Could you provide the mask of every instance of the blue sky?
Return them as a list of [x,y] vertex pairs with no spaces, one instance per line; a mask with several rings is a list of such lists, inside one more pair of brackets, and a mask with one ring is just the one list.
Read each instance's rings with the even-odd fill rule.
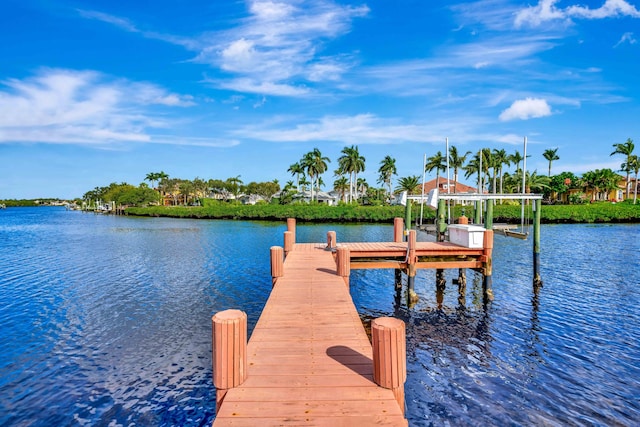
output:
[[395,157],[399,176],[422,175],[422,158],[445,150],[445,137],[461,151],[476,151],[483,147],[523,151],[523,137],[528,137],[528,169],[546,175],[548,164],[541,154],[548,148],[558,148],[559,160],[553,163],[552,172],[571,171],[579,173],[598,168],[619,169],[624,158],[610,155],[613,144],[640,138],[640,42],[640,4],[635,0],[534,0],[524,1],[496,0],[441,2],[421,0],[367,1],[294,0],[290,1],[158,0],[152,3],[85,0],[4,0],[0,9],[0,198],[78,197],[88,190],[114,182],[143,183],[146,173],[162,171],[177,179],[241,177],[244,182],[278,179],[282,185],[292,178],[286,169],[315,147],[333,161],[323,179],[330,186],[342,147],[356,144],[367,162],[363,177],[376,186],[378,165],[386,154]]

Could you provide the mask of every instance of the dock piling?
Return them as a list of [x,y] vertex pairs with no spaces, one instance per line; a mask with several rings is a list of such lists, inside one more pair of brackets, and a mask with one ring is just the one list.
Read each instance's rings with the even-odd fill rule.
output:
[[418,300],[418,296],[415,290],[416,262],[417,264],[416,247],[416,230],[409,230],[408,235],[407,261],[406,259],[408,281],[407,291],[408,305],[414,305]]
[[396,217],[395,219],[394,217],[394,242],[400,242],[404,241],[404,222],[403,218]]
[[483,251],[485,260],[484,259],[485,266],[483,269],[483,289],[484,297],[486,301],[493,301],[492,282],[492,265],[493,235],[494,234],[493,230],[486,229],[484,233]]
[[540,242],[540,231],[541,209],[541,200],[534,200],[534,214],[533,237],[533,266],[534,274],[533,283],[534,287],[540,287],[543,283],[540,274],[540,253],[541,249]]
[[334,231],[328,231],[327,234],[327,250],[332,250],[336,248],[336,232]]
[[292,233],[293,237],[293,238],[292,242],[295,243],[296,241],[296,219],[294,218],[287,218],[287,231],[289,231]]
[[295,232],[289,231],[285,231],[284,234],[284,252],[285,258],[293,249],[293,248],[295,241]]
[[372,320],[371,325],[372,342],[374,373],[374,382],[380,386],[392,390],[400,407],[403,414],[405,413],[405,407],[404,384],[406,380],[406,338],[405,323],[400,319],[389,317],[383,317]]
[[346,286],[349,287],[350,265],[350,252],[349,248],[345,247],[338,247],[336,253],[336,259],[337,275],[343,278]]
[[276,246],[272,246],[270,249],[271,273],[272,279],[272,286],[275,286],[278,278],[283,276],[284,272],[283,262],[284,256],[284,251],[282,247]]
[[220,409],[227,391],[240,385],[247,379],[247,315],[243,311],[232,309],[216,313],[212,318],[212,337],[213,381],[216,388],[216,412]]

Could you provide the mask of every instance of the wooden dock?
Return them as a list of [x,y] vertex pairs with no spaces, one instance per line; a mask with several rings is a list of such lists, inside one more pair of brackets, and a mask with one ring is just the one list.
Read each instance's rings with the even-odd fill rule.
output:
[[395,219],[393,242],[337,243],[335,232],[327,232],[327,244],[309,243],[295,243],[295,220],[289,220],[284,235],[284,247],[271,247],[271,267],[273,289],[248,343],[246,339],[246,314],[238,310],[227,310],[213,316],[213,371],[217,394],[217,413],[213,427],[232,426],[408,426],[404,414],[404,383],[406,379],[406,352],[405,325],[401,320],[387,317],[371,320],[371,343],[349,293],[349,277],[351,269],[370,268],[390,268],[396,270],[396,278],[404,271],[407,275],[407,296],[414,298],[413,283],[417,268],[432,268],[441,273],[445,268],[475,269],[490,277],[493,230],[483,231],[483,246],[471,248],[444,242],[416,242],[416,230],[407,230],[407,241],[403,243],[403,219]]
[[323,426],[408,426],[393,390],[380,387],[374,381],[374,365],[371,345],[344,281],[337,275],[334,254],[321,244],[295,244],[285,259],[283,275],[278,278],[247,346],[247,379],[239,386],[228,390],[213,423],[214,427],[231,426],[286,426],[290,425]]

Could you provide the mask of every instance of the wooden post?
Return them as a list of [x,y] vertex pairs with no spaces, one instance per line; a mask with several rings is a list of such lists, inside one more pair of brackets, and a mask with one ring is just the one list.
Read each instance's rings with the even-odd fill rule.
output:
[[[404,241],[404,222],[403,218],[397,217],[394,220],[394,228],[393,241],[397,243]],[[395,289],[398,290],[402,288],[402,269],[394,269],[394,277]]]
[[336,248],[336,232],[334,231],[328,231],[327,234],[327,250],[332,250]]
[[481,214],[482,206],[482,200],[478,200],[474,202],[474,224],[481,224],[482,220]]
[[533,262],[534,276],[533,281],[534,287],[542,286],[543,283],[540,274],[540,253],[541,249],[540,240],[540,231],[541,209],[541,199],[534,200],[534,213],[533,236]]
[[212,318],[212,338],[213,382],[216,388],[216,411],[220,409],[227,391],[232,388],[240,386],[247,379],[247,315],[239,310],[230,309],[216,313]]
[[493,230],[485,230],[484,235],[483,248],[483,252],[485,265],[483,271],[483,287],[484,297],[486,301],[493,301],[492,282],[492,261],[493,237]]
[[284,252],[282,247],[276,246],[272,246],[270,249],[271,273],[272,279],[272,286],[275,286],[278,278],[283,276],[283,266]]
[[405,219],[404,223],[405,227],[406,230],[410,230],[412,228],[411,215],[412,203],[410,199],[406,199],[405,215]]
[[494,200],[490,199],[486,202],[485,224],[485,228],[488,230],[492,230],[493,226],[493,214]]
[[417,260],[416,251],[416,230],[409,230],[408,235],[407,271],[408,281],[407,292],[408,304],[409,306],[415,304],[418,300],[418,296],[414,289],[415,287],[416,265]]
[[284,234],[284,254],[285,256],[290,252],[293,250],[294,243],[295,241],[295,237],[294,232],[289,231],[285,231]]
[[290,231],[292,234],[293,238],[292,243],[295,243],[296,241],[296,219],[294,218],[287,218],[287,231]]
[[337,274],[342,277],[347,287],[349,287],[350,265],[350,252],[349,248],[341,246],[337,248],[336,254],[336,258]]
[[468,218],[465,216],[463,215],[458,218],[458,224],[460,224],[467,225],[469,222]]
[[400,218],[396,217],[395,219],[394,217],[394,242],[403,242],[404,240],[404,222],[402,218]]
[[442,243],[445,239],[445,234],[447,229],[446,216],[446,200],[442,199],[438,199],[437,220],[437,241]]
[[403,321],[399,319],[390,317],[383,317],[372,320],[371,325],[372,342],[374,373],[374,382],[380,386],[392,390],[403,414],[405,413],[405,407],[404,384],[406,380],[406,338],[405,325]]
[[466,276],[466,269],[462,268],[459,268],[458,273],[458,277],[457,281],[458,285],[458,303],[463,306],[465,305],[466,295],[466,285],[467,281]]
[[444,293],[446,288],[446,282],[445,273],[444,269],[436,269],[436,301],[438,305],[438,308],[442,308],[443,301],[444,297]]

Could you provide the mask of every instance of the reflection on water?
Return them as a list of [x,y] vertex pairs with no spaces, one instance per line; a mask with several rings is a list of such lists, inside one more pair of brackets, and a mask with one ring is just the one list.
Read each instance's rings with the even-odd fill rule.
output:
[[[254,326],[271,289],[269,246],[281,245],[286,224],[103,216],[43,208],[0,211],[0,324],[0,425],[115,425],[172,426],[209,425],[214,418],[215,392],[211,383],[211,314],[229,308],[240,308],[248,313],[250,330]],[[408,377],[406,385],[407,415],[411,426],[446,425],[633,425],[640,416],[640,364],[639,299],[640,271],[636,264],[640,246],[640,225],[542,226],[542,288],[532,288],[531,242],[496,236],[493,269],[494,302],[483,305],[481,276],[467,270],[467,288],[457,288],[458,270],[445,271],[446,286],[437,288],[435,270],[419,270],[414,287],[421,299],[410,310],[406,303],[406,284],[396,292],[394,270],[354,270],[350,282],[351,293],[366,326],[376,316],[397,316],[407,324]],[[326,231],[335,229],[338,241],[390,240],[393,226],[315,225],[298,225],[297,241],[326,243]]]

